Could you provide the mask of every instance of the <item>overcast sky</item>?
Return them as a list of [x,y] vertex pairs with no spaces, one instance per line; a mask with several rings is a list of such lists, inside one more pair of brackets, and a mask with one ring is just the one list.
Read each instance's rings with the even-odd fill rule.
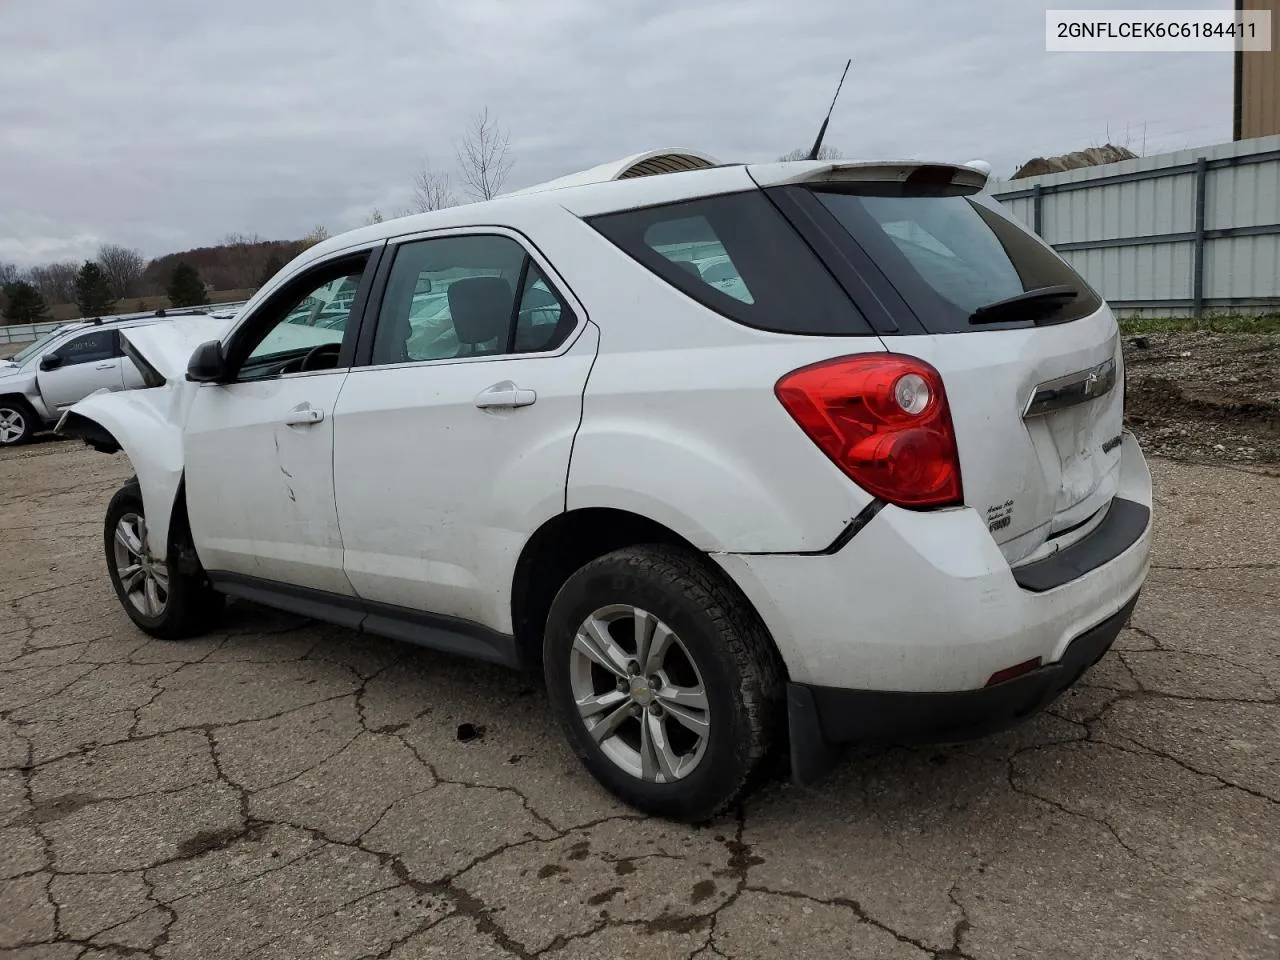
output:
[[[987,158],[1001,177],[1032,156],[1067,152],[1108,140],[1148,154],[1231,139],[1231,55],[1045,53],[1044,5],[1028,0],[485,0],[0,0],[0,260],[34,263],[90,256],[103,240],[137,247],[149,256],[221,241],[230,231],[292,239],[321,222],[333,233],[358,225],[374,206],[390,213],[408,203],[414,171],[425,153],[442,168],[453,164],[454,146],[470,117],[486,104],[509,130],[515,163],[507,186],[517,188],[656,146],[702,148],[722,160],[765,160],[811,142],[847,56],[855,60],[826,139],[852,157]],[[1058,1],[1053,8],[1231,8],[1229,0]]]

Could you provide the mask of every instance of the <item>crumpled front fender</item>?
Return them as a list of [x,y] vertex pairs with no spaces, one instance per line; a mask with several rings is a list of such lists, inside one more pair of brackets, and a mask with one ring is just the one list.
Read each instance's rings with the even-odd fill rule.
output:
[[61,436],[77,437],[105,453],[122,449],[135,469],[147,519],[148,544],[155,558],[166,558],[175,501],[183,478],[184,464],[182,432],[172,415],[173,390],[165,387],[145,390],[117,391],[100,390],[73,405],[63,415],[54,431]]

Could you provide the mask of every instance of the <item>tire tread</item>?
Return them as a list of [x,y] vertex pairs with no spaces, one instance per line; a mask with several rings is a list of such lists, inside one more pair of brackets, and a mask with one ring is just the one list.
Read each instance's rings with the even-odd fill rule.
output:
[[[170,535],[169,562],[170,593],[164,614],[159,623],[151,624],[140,620],[132,606],[121,593],[116,576],[111,574],[112,584],[127,615],[141,630],[156,638],[173,641],[189,639],[207,632],[222,605],[222,597],[209,586],[202,572],[183,574],[172,561],[178,542],[178,533],[175,529]],[[104,526],[104,548],[107,554],[108,572],[112,571],[112,555],[116,516],[126,504],[145,514],[138,479],[133,476],[114,494],[108,505]]]
[[[711,819],[735,805],[756,781],[779,742],[784,713],[784,667],[767,630],[745,597],[699,553],[666,544],[641,544],[614,551],[584,565],[573,577],[588,576],[595,572],[622,567],[651,580],[661,582],[703,610],[711,622],[716,638],[731,655],[740,678],[739,701],[745,708],[748,727],[746,754],[733,783],[721,785],[722,796],[696,820]],[[567,712],[556,710],[563,729],[580,758],[585,759]]]

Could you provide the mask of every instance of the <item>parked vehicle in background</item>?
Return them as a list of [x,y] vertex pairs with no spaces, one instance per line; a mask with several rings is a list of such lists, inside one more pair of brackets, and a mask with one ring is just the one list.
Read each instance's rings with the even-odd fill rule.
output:
[[[174,640],[205,631],[224,594],[502,664],[541,670],[566,737],[594,777],[627,802],[652,813],[697,822],[739,798],[773,748],[789,744],[795,777],[812,781],[845,743],[959,740],[1016,724],[1051,702],[1107,650],[1129,616],[1149,569],[1152,481],[1138,443],[1123,428],[1123,359],[1112,311],[1058,254],[980,193],[986,174],[955,164],[800,162],[714,168],[547,189],[375,224],[310,247],[269,282],[225,333],[198,324],[123,330],[142,364],[142,390],[87,398],[66,413],[58,431],[128,456],[137,474],[108,504],[103,533],[108,571],[125,611],[143,631]],[[349,306],[317,327],[293,322],[318,315],[352,289]]]
[[143,379],[135,364],[123,353],[119,329],[157,322],[152,318],[119,322],[101,321],[80,321],[59,326],[6,361],[0,359],[0,447],[22,443],[38,432],[52,427],[65,409],[99,389],[118,390],[142,386]]

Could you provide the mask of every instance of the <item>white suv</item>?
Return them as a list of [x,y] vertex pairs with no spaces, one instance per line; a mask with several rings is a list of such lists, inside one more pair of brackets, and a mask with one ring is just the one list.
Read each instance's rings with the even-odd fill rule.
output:
[[[104,526],[107,566],[125,610],[144,631],[173,639],[206,630],[223,594],[493,662],[542,671],[564,733],[593,775],[631,805],[666,816],[701,821],[738,798],[771,749],[787,743],[798,780],[819,776],[839,743],[957,740],[1005,727],[1041,709],[1105,652],[1129,615],[1148,570],[1152,485],[1139,445],[1123,428],[1122,352],[1113,313],[1058,255],[981,193],[983,173],[951,164],[796,162],[714,168],[524,193],[365,227],[310,248],[259,292],[226,334],[181,322],[124,333],[147,363],[143,390],[84,400],[65,417],[59,431],[128,455],[138,475],[112,499]],[[298,304],[356,285],[346,321],[302,328],[287,322]],[[448,289],[428,324],[415,319],[424,288]],[[723,262],[711,283],[691,260]]]

